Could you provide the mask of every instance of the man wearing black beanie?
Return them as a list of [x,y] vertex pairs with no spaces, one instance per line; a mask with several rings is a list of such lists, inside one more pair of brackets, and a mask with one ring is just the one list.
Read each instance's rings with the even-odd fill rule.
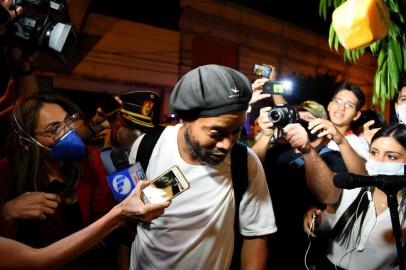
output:
[[[170,98],[171,111],[180,117],[181,124],[167,127],[160,136],[152,152],[146,172],[147,179],[153,179],[176,164],[190,183],[190,188],[175,198],[162,216],[148,224],[138,224],[137,235],[132,246],[130,269],[229,269],[234,247],[234,216],[236,210],[239,214],[239,231],[244,237],[241,255],[241,268],[265,269],[267,258],[267,235],[277,230],[275,223],[272,204],[261,163],[252,150],[248,149],[247,165],[248,175],[248,187],[242,197],[239,209],[235,209],[235,197],[232,178],[230,152],[239,138],[251,95],[251,83],[243,74],[233,69],[217,65],[207,65],[196,68],[184,75],[175,86]],[[135,162],[142,137],[134,143],[130,155],[130,160]]]

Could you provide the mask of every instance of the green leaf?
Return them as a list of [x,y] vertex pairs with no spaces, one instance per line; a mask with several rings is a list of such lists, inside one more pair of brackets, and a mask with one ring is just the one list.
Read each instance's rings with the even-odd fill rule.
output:
[[378,58],[378,70],[380,69],[385,58],[385,54],[386,54],[385,52],[381,50],[379,53]]
[[396,13],[399,13],[399,8],[396,2],[392,0],[388,0],[390,1],[387,1],[387,3],[390,9]]
[[339,40],[337,35],[335,33],[334,40],[334,48],[338,53],[339,49]]
[[374,56],[375,56],[377,55],[378,45],[377,46],[378,42],[373,42],[375,43],[372,43],[369,47]]
[[[330,25],[329,32],[329,37],[328,41],[330,49],[332,49],[334,40],[335,38],[335,33],[332,22]],[[337,48],[336,51],[338,51]]]
[[327,18],[327,13],[326,0],[320,0],[319,5],[319,16],[322,17],[325,21]]
[[381,70],[377,72],[376,75],[374,79],[374,88],[372,102],[375,106],[376,105],[378,101],[379,93],[381,82],[381,78],[382,70]]
[[402,71],[406,71],[406,45],[404,41],[402,45],[403,53],[403,59],[402,63],[403,61],[403,66]]
[[397,66],[397,70],[400,70],[402,67],[402,57],[401,48],[399,42],[396,40],[389,38],[389,42],[390,48],[392,52],[393,56],[393,58]]
[[393,49],[391,47],[388,52],[388,56],[387,60],[388,66],[388,91],[389,89],[390,85],[396,88],[398,83],[398,71],[396,63],[396,61]]
[[379,94],[381,103],[381,111],[384,111],[385,105],[385,98],[387,90],[387,62],[385,61],[382,68],[382,72],[380,88]]

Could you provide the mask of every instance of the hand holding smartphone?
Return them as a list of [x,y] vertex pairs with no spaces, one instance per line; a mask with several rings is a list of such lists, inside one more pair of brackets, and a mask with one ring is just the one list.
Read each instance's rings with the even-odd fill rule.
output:
[[150,183],[150,185],[143,189],[144,201],[146,203],[157,203],[169,201],[183,192],[188,189],[190,185],[183,174],[180,170],[178,166],[174,166],[165,172]]

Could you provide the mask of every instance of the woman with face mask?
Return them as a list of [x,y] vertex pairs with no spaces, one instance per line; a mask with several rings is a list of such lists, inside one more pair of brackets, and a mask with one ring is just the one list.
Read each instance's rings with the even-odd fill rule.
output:
[[[387,205],[387,195],[377,187],[364,187],[349,190],[335,188],[341,193],[337,202],[329,205],[325,211],[313,209],[307,213],[304,224],[305,231],[313,236],[317,233],[327,232],[330,243],[327,254],[328,266],[324,265],[321,269],[398,269],[397,260],[397,252],[394,238],[392,232],[392,226],[389,209]],[[366,164],[366,169],[369,175],[404,175],[404,169],[406,161],[406,125],[398,124],[389,127],[380,129],[372,139],[370,150],[370,156]],[[397,192],[398,206],[401,228],[406,229],[406,187]],[[314,226],[316,221],[316,232],[313,232]]]
[[[0,161],[0,179],[6,180],[1,191],[2,199],[0,222],[4,235],[13,238],[33,247],[44,247],[84,227],[108,212],[115,204],[107,183],[104,169],[99,157],[99,151],[94,147],[86,146],[76,132],[79,119],[79,109],[69,101],[58,95],[35,95],[18,101],[11,115],[11,121],[14,131],[8,144],[8,152],[7,159]],[[89,259],[93,254],[74,262],[69,268],[85,269],[90,266]],[[96,261],[103,262],[101,257]]]

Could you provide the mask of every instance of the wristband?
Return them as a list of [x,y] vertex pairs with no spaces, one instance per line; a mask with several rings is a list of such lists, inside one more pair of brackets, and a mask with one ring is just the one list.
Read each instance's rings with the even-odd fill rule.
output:
[[310,143],[306,143],[308,144],[302,146],[296,149],[302,154],[306,154],[310,152],[312,148],[311,144]]

